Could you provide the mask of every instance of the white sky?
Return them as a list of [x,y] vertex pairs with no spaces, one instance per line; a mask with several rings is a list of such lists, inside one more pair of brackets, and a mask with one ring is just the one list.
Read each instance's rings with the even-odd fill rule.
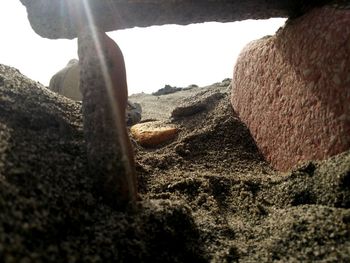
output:
[[[212,84],[231,76],[236,59],[239,53],[245,45],[252,40],[257,39],[269,34],[273,34],[278,28],[284,24],[285,19],[272,19],[268,20],[252,20],[230,23],[209,23],[184,26],[171,25],[146,28],[137,28],[112,32],[108,34],[118,43],[123,52],[126,64],[128,78],[129,94],[141,92],[151,93],[161,88],[166,84],[181,87],[185,87],[191,84],[196,84],[200,86]],[[77,40],[53,40],[45,39],[36,34],[30,26],[24,6],[17,0],[0,0],[0,63],[15,67],[28,77],[47,86],[52,75],[64,67],[70,59],[77,58]]]

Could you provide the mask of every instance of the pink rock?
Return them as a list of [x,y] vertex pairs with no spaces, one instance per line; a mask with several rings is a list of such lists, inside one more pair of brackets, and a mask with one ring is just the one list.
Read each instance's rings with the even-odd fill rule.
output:
[[278,170],[287,170],[299,162],[309,160],[320,160],[342,152],[350,148],[350,10],[323,7],[314,9],[301,17],[288,21],[284,28],[280,29],[275,36],[262,38],[247,45],[240,55],[235,66],[232,84],[232,96],[231,101],[235,110],[250,129],[252,135],[268,161]]

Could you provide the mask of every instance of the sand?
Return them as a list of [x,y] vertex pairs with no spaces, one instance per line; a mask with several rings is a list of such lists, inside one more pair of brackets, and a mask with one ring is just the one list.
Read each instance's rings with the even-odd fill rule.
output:
[[208,87],[194,88],[166,95],[156,96],[144,94],[134,95],[130,99],[141,104],[143,108],[143,121],[155,119],[180,127],[180,132],[174,140],[151,148],[144,148],[134,143],[141,201],[137,204],[137,208],[122,212],[114,210],[103,203],[97,193],[87,164],[81,114],[81,104],[52,93],[40,84],[23,76],[15,69],[0,65],[0,262],[316,262],[350,262],[350,150],[327,160],[306,162],[284,173],[274,171],[264,159],[246,127],[233,112],[229,102],[230,93],[229,80]]

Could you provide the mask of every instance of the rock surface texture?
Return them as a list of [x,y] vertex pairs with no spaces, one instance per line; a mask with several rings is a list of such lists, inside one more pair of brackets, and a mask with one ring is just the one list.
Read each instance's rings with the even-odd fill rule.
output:
[[289,20],[286,25],[273,36],[254,41],[247,45],[241,53],[234,70],[232,85],[232,105],[241,118],[247,125],[262,152],[275,168],[285,170],[301,161],[312,159],[323,159],[346,150],[350,148],[350,11],[346,8],[334,8],[330,6],[316,8],[301,17]]
[[[28,17],[34,30],[40,35],[47,38],[73,38],[77,36],[76,28],[79,21],[77,21],[78,14],[87,8],[94,18],[94,22],[101,30],[108,31],[136,27],[145,27],[154,25],[175,24],[180,24],[185,25],[187,24],[214,21],[221,22],[229,22],[247,19],[266,19],[272,17],[282,17],[293,16],[314,5],[330,1],[320,0],[303,1],[299,0],[292,1],[286,0],[273,1],[257,0],[248,0],[244,1],[232,0],[203,0],[199,1],[187,0],[93,0],[84,1],[55,0],[20,0],[27,7]],[[83,3],[88,3],[85,7]]]

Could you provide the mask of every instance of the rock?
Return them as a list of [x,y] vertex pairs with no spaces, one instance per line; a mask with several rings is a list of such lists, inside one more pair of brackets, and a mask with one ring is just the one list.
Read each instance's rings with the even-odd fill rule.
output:
[[158,121],[150,122],[140,123],[135,125],[131,127],[130,131],[135,140],[142,146],[147,147],[157,146],[158,145],[174,139],[177,134],[179,130],[175,127],[171,125],[167,125],[162,122]]
[[171,115],[174,119],[178,119],[178,118],[190,116],[196,114],[205,110],[206,109],[206,105],[204,103],[200,102],[197,102],[189,105],[185,105],[177,107],[173,110]]
[[[134,94],[129,97],[129,100],[135,103],[139,103],[142,107],[142,123],[151,120],[157,120],[166,122],[171,118],[175,119],[177,118],[188,117],[194,114],[209,110],[230,91],[229,87],[222,87],[221,84],[215,83],[211,85],[203,87],[197,87],[193,86],[190,88],[184,88],[180,91],[170,94],[162,96],[153,96],[153,95],[144,93]],[[202,103],[206,104],[204,109],[203,107],[200,111],[193,110]],[[198,105],[193,107],[193,105]]]
[[247,45],[238,58],[234,71],[232,85],[232,106],[249,128],[250,131],[267,160],[277,169],[282,170],[288,169],[301,161],[327,158],[350,148],[350,29],[350,10],[326,7],[316,8],[301,17],[287,21],[286,25],[273,36],[254,41]]
[[190,85],[182,89],[185,90],[190,90],[196,88],[200,87],[199,86],[195,84],[190,84]]
[[[82,95],[81,91],[79,87],[80,75],[79,61],[77,59],[73,59],[69,61],[66,67],[61,70],[54,75],[50,80],[49,89],[57,93],[73,100],[80,101],[82,100]],[[128,126],[131,126],[137,123],[141,120],[142,109],[140,104],[128,101],[126,112],[126,121]]]
[[[208,109],[212,105],[226,96],[223,93],[219,91],[213,93],[209,90],[207,90],[203,92],[198,94],[200,96],[194,97],[190,97],[186,99],[178,106],[172,111],[171,116],[174,120],[181,118],[190,116],[204,111]],[[216,86],[220,87],[222,86],[218,85]]]
[[51,79],[49,85],[49,89],[73,100],[80,101],[82,100],[82,95],[79,86],[80,77],[79,74],[79,62],[77,59],[73,59],[68,62],[65,68],[56,73]]
[[[83,108],[82,106],[85,139],[87,152],[87,156],[89,161],[89,171],[96,181],[96,189],[106,203],[119,210],[123,210],[130,205],[134,207],[137,197],[137,183],[134,159],[134,152],[129,138],[125,120],[128,96],[125,64],[123,55],[118,45],[103,32],[96,29],[85,28],[79,32],[78,43],[78,51],[80,67],[80,86],[83,96]],[[99,49],[96,48],[96,38],[99,42]],[[102,63],[101,57],[105,58]]]
[[[179,24],[183,25],[187,24],[213,21],[220,22],[227,22],[238,21],[248,19],[265,19],[273,17],[284,17],[298,14],[315,5],[326,1],[324,0],[303,1],[301,0],[294,1],[286,0],[272,1],[252,0],[241,1],[203,0],[199,1],[167,0],[141,0],[137,1],[131,0],[107,0],[71,1],[31,0],[20,0],[26,6],[29,20],[35,32],[44,37],[53,39],[60,38],[66,38],[71,39],[77,37],[77,27],[79,14],[83,12],[84,8],[81,3],[88,3],[91,14],[97,27],[104,31],[109,31],[128,28],[139,27],[146,27],[154,25],[175,24]],[[116,10],[118,10],[118,15],[116,15]]]
[[152,95],[157,96],[165,95],[177,92],[182,90],[182,88],[174,87],[173,87],[169,85],[165,85],[165,87],[153,93],[152,94]]
[[138,103],[132,103],[132,102],[128,100],[128,102],[126,112],[126,120],[127,126],[131,126],[141,121],[142,115],[142,108],[140,104]]

